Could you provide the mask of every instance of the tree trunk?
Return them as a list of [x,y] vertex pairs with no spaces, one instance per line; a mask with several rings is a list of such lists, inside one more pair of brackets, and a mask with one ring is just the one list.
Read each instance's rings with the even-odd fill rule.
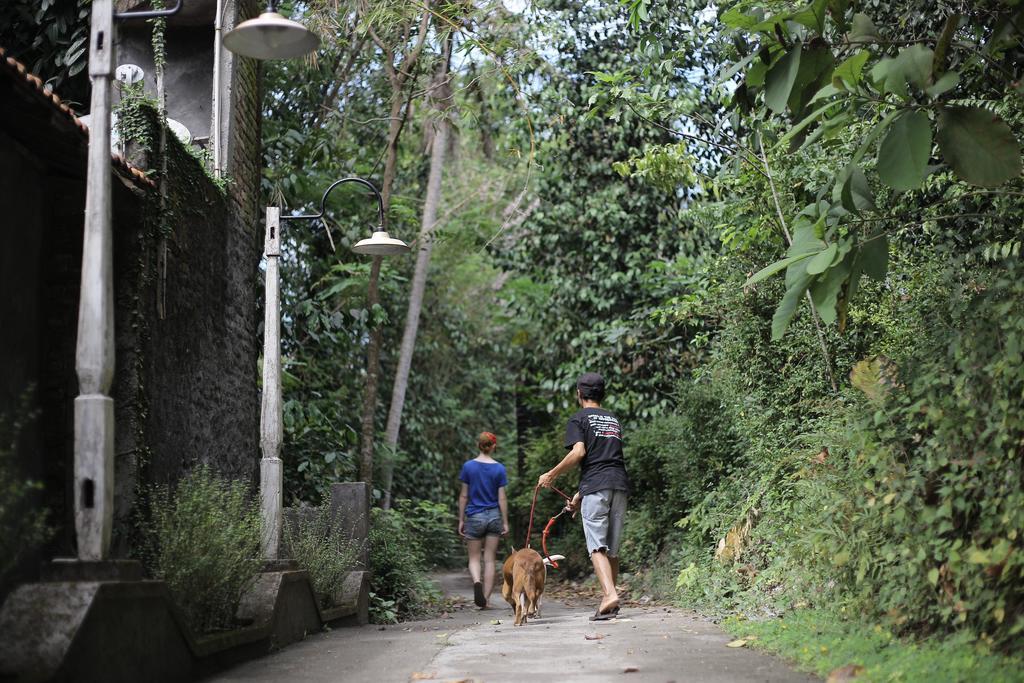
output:
[[[432,89],[436,107],[441,115],[434,127],[431,145],[430,167],[418,243],[418,251],[410,293],[410,297],[393,388],[385,436],[385,441],[393,453],[397,446],[408,381],[422,307],[433,244],[433,236],[441,195],[443,173],[451,131],[448,110],[451,104],[448,67],[451,42],[449,38],[442,60],[442,66],[437,75]],[[386,465],[383,474],[383,509],[389,509],[391,504],[391,491],[394,463],[391,459]]]
[[[405,94],[405,84],[411,76],[414,84],[413,70],[426,41],[431,16],[429,0],[419,22],[419,30],[415,44],[400,60],[400,67],[395,65],[395,54],[392,48],[387,47],[371,26],[368,31],[375,44],[384,52],[386,60],[385,65],[391,86],[391,102],[388,141],[380,190],[383,208],[384,229],[387,230],[387,221],[394,180],[397,173],[398,144],[409,110]],[[361,422],[360,480],[368,484],[372,495],[375,419],[379,378],[379,363],[382,339],[382,330],[372,325],[368,342],[366,379]],[[379,279],[382,257],[374,257],[369,278],[367,302],[370,313],[379,302]],[[365,17],[365,6],[359,13]],[[409,37],[408,26],[404,36]]]
[[[373,443],[377,397],[379,380],[379,362],[382,332],[379,326],[372,326],[370,332],[370,337],[367,352],[367,369],[361,425],[361,445],[359,479],[368,484],[372,496],[373,476],[374,444]],[[367,306],[372,315],[373,308],[379,303],[379,275],[383,257],[375,256],[372,261],[367,298]]]

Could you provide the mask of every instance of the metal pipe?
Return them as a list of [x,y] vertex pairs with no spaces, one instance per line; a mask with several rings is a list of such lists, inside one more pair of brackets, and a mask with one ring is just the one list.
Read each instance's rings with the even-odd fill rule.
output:
[[213,169],[216,177],[221,177],[221,74],[222,28],[223,0],[217,0],[214,30],[214,56],[212,98],[213,120],[210,138],[213,146]]

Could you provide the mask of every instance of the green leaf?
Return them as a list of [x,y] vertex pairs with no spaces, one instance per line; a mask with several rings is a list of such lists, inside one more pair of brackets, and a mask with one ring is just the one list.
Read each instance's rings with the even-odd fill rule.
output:
[[981,107],[942,107],[939,112],[938,131],[938,143],[944,159],[960,179],[972,184],[987,187],[994,187],[1019,176],[1021,172],[1020,147],[1009,126],[995,114]]
[[925,91],[930,97],[935,98],[955,88],[959,83],[959,73],[956,71],[947,71],[932,85],[926,88]]
[[722,23],[731,28],[742,29],[749,29],[758,23],[758,18],[754,16],[745,14],[734,8],[726,11],[719,18]]
[[885,279],[887,271],[889,251],[887,237],[884,233],[879,233],[861,244],[859,249],[858,260],[864,273],[873,279],[881,281]]
[[[822,321],[826,324],[830,324],[836,320],[838,295],[850,271],[851,259],[847,258],[831,267],[822,275],[815,280],[810,288],[811,298]],[[848,244],[845,251],[849,251]]]
[[741,70],[747,66],[750,62],[759,57],[758,52],[754,52],[739,61],[734,63],[720,75],[716,82],[720,84],[730,80],[734,76]]
[[767,72],[765,90],[765,100],[768,107],[775,113],[782,113],[785,109],[798,74],[800,66],[802,47],[798,44],[779,59]]
[[850,42],[874,42],[881,39],[876,27],[870,18],[865,13],[855,13],[853,19],[852,26],[849,35]]
[[788,18],[792,21],[798,23],[820,34],[824,32],[824,24],[827,11],[828,0],[814,0],[811,4],[802,9],[795,12]]
[[777,341],[782,338],[797,310],[808,288],[811,278],[806,272],[797,275],[789,286],[773,317],[772,324],[772,340]]
[[831,82],[831,77],[834,65],[834,56],[831,50],[825,47],[803,48],[797,75],[792,87],[787,103],[791,112],[796,116],[800,115],[806,105],[824,84]]
[[927,579],[931,585],[936,586],[939,578],[939,572],[937,568],[931,568],[927,574]]
[[919,89],[924,90],[928,87],[931,79],[934,54],[931,49],[919,44],[915,44],[900,51],[897,57],[881,59],[872,69],[871,76],[873,81],[880,90],[897,95],[904,99],[909,98],[908,84],[915,86]]
[[851,87],[855,87],[861,82],[863,69],[871,54],[866,50],[861,50],[838,65],[833,74],[833,81],[838,78]]
[[763,61],[759,60],[752,64],[746,73],[745,82],[748,86],[757,87],[764,85],[768,67]]
[[931,126],[927,115],[922,112],[910,110],[904,113],[894,121],[879,148],[877,167],[880,179],[888,186],[901,191],[918,188],[928,174],[928,163],[932,146]]
[[837,184],[838,196],[836,191],[832,192],[834,199],[838,199],[844,208],[853,213],[858,213],[875,209],[873,195],[865,175],[859,166],[852,164],[846,167],[840,177],[840,183]]
[[832,102],[828,102],[815,110],[788,131],[779,141],[778,145],[783,145],[787,143],[801,132],[820,118],[822,114],[838,103]]
[[838,243],[833,243],[817,254],[806,264],[806,272],[810,275],[816,275],[821,273],[828,269],[838,250]]
[[808,252],[785,258],[769,265],[756,273],[745,282],[743,286],[749,286],[755,284],[788,267],[792,264],[812,256],[813,252]]
[[901,50],[896,59],[899,69],[908,84],[914,85],[923,90],[929,85],[932,75],[934,56],[933,50],[921,44],[915,44]]

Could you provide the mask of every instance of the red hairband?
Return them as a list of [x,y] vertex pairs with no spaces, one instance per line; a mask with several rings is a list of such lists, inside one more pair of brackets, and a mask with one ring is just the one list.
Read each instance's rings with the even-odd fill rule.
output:
[[495,446],[497,445],[497,436],[490,432],[484,432],[483,431],[482,436],[489,438],[492,441]]

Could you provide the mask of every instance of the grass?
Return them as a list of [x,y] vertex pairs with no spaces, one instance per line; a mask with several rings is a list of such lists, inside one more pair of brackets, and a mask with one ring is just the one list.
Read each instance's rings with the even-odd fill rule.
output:
[[856,681],[942,682],[981,681],[987,683],[1024,682],[1024,657],[995,654],[981,641],[967,633],[911,641],[895,637],[887,628],[855,619],[849,619],[823,609],[806,609],[791,612],[778,619],[752,621],[739,617],[727,618],[722,625],[726,630],[747,642],[748,646],[774,653],[795,663],[799,669],[825,676],[835,669],[853,664],[863,666]]

